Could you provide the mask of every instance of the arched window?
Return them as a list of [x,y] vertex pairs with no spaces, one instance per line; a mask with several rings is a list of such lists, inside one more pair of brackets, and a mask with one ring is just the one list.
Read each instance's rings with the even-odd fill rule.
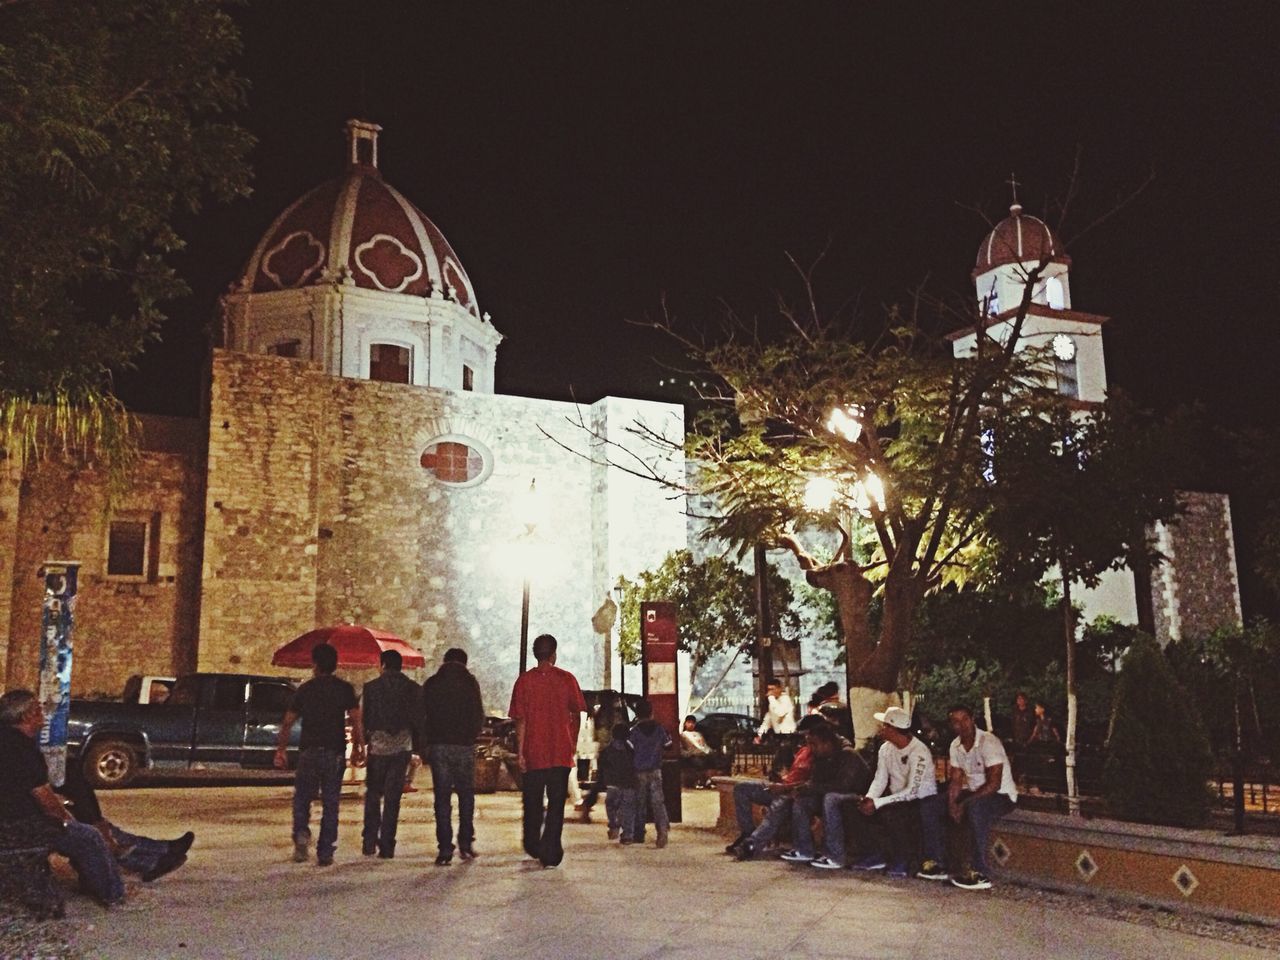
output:
[[369,360],[369,379],[376,381],[407,384],[411,383],[411,350],[407,347],[393,344],[375,343],[370,345]]
[[459,486],[474,485],[486,479],[492,469],[492,458],[485,449],[476,442],[462,437],[443,437],[429,444],[420,455],[420,465],[438,481],[445,484]]
[[1047,278],[1045,286],[1046,300],[1048,306],[1053,309],[1065,309],[1065,288],[1060,278],[1056,276]]

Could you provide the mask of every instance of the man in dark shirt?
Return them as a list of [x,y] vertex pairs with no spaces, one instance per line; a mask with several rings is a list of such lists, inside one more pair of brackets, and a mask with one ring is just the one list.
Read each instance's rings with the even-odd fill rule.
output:
[[442,667],[423,684],[424,718],[423,738],[431,763],[438,854],[435,864],[444,866],[451,862],[454,848],[452,829],[452,793],[457,792],[459,809],[457,843],[461,857],[466,860],[474,859],[474,788],[475,742],[482,728],[484,717],[480,688],[476,679],[467,668],[467,653],[454,647],[446,652]]
[[75,820],[49,783],[46,762],[36,743],[36,738],[45,721],[40,701],[28,690],[13,690],[0,697],[0,769],[5,773],[0,779],[0,820],[16,825],[34,840],[46,841],[51,849],[69,858],[86,889],[106,906],[123,901],[125,891],[118,864],[106,840],[97,829]]
[[340,791],[345,762],[345,719],[352,725],[352,762],[359,766],[364,760],[364,740],[358,699],[351,684],[334,676],[338,659],[335,647],[321,642],[312,649],[313,677],[298,688],[283,718],[274,760],[276,769],[288,769],[286,752],[293,723],[301,719],[302,729],[293,803],[294,862],[306,862],[309,854],[310,833],[309,822],[312,799],[319,791],[322,807],[320,830],[316,851],[318,866],[332,865],[337,838]]
[[367,857],[377,853],[384,860],[394,857],[400,804],[408,766],[416,743],[421,691],[418,685],[402,673],[402,655],[394,650],[385,650],[380,655],[381,675],[364,685],[362,699],[362,719],[367,747],[366,788],[361,852]]

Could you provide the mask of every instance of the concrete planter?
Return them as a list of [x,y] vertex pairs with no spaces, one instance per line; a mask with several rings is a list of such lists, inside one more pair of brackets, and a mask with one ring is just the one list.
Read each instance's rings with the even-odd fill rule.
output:
[[1233,918],[1262,919],[1280,924],[1280,841],[1271,837],[1233,837],[1210,832],[1130,823],[1103,819],[1076,819],[1060,815],[1018,810],[998,822],[993,830],[990,857],[1003,875],[1033,883]]

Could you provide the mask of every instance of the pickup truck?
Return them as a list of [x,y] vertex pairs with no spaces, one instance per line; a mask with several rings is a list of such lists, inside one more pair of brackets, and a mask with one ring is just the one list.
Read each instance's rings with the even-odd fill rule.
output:
[[[82,762],[85,778],[98,789],[128,786],[143,769],[177,776],[205,770],[236,774],[270,770],[280,723],[297,684],[290,678],[239,674],[197,673],[179,677],[165,702],[145,704],[72,699],[68,732],[68,762]],[[295,763],[301,725],[295,725],[291,737],[290,766]]]

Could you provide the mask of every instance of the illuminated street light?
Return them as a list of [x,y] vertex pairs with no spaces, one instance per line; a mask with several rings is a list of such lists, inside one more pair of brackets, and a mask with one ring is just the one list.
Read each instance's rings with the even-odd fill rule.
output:
[[804,494],[804,504],[806,509],[812,512],[822,512],[830,509],[837,501],[839,494],[839,488],[837,482],[829,476],[813,476],[807,482]]
[[[529,613],[531,577],[532,569],[532,551],[521,551],[524,555],[520,638],[520,675],[527,671]],[[516,505],[519,518],[525,529],[524,537],[527,542],[532,538],[540,521],[542,521],[545,508],[536,490],[536,479],[532,479],[527,494],[520,498]]]
[[828,430],[850,442],[855,442],[860,438],[862,431],[861,419],[865,413],[859,405],[848,405],[843,407],[834,407],[829,415],[825,425]]

